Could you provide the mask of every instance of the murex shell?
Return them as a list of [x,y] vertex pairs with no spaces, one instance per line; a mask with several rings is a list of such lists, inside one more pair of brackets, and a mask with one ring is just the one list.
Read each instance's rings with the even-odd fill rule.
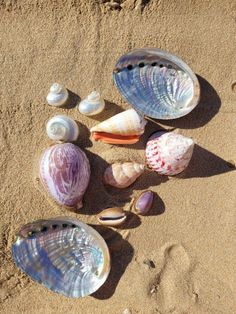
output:
[[188,165],[192,156],[194,145],[193,140],[184,136],[170,132],[155,132],[149,139],[146,146],[146,155],[147,165],[152,169],[160,174],[167,175],[175,175],[183,171]]
[[129,109],[122,112],[106,120],[95,126],[90,129],[92,136],[95,140],[99,140],[107,143],[116,144],[120,144],[124,143],[131,144],[136,143],[139,139],[139,138],[144,132],[147,121],[145,120],[143,116],[138,113],[133,109]]
[[188,114],[198,104],[200,92],[199,82],[196,76],[185,62],[176,56],[160,49],[150,48],[138,49],[124,55],[117,62],[116,67],[113,73],[113,79],[118,89],[124,98],[138,111],[147,116],[158,119],[174,119]]
[[79,133],[79,129],[77,123],[72,119],[64,115],[57,115],[53,117],[47,122],[46,129],[46,130],[48,137],[54,141],[70,142],[75,141],[77,140]]
[[82,207],[82,199],[88,185],[90,177],[90,167],[89,162],[84,152],[80,148],[73,144],[69,143],[64,143],[55,145],[46,149],[41,157],[39,170],[41,182],[48,193],[58,204],[68,207],[77,208]]
[[87,98],[83,99],[78,106],[78,109],[80,113],[85,115],[87,116],[91,116],[96,115],[100,113],[104,110],[105,106],[105,102],[101,97],[99,93],[100,92],[94,91],[88,95]]
[[129,186],[136,181],[137,178],[143,173],[145,168],[143,164],[141,164],[134,162],[125,162],[123,163],[115,163],[107,167],[104,173],[104,183],[118,188],[125,188]]
[[77,220],[66,217],[52,218],[54,219],[36,221],[23,226],[18,233],[16,242],[12,245],[12,253],[15,264],[24,272],[34,280],[51,290],[69,297],[82,297],[94,293],[106,280],[110,270],[110,258],[108,248],[103,238],[91,227]]
[[47,96],[46,99],[49,105],[58,107],[62,106],[66,103],[69,96],[68,90],[62,85],[58,83],[54,83],[50,88],[50,91]]

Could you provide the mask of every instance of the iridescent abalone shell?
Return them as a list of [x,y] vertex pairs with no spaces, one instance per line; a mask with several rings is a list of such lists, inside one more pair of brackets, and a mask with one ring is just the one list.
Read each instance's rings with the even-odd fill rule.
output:
[[40,170],[39,168],[41,182],[48,193],[58,204],[68,207],[77,208],[82,207],[82,199],[88,185],[90,177],[90,167],[89,162],[84,152],[76,145],[69,143],[64,143],[52,146],[45,150],[40,161]]
[[91,227],[77,220],[66,217],[60,217],[47,220],[36,221],[23,226],[17,235],[17,239],[12,248],[12,253],[15,264],[24,272],[34,280],[51,290],[69,297],[82,297],[93,293],[104,283],[108,276],[110,269],[110,258],[108,248],[103,238]]
[[113,78],[116,85],[122,96],[138,111],[147,116],[158,119],[173,119],[181,117],[192,111],[199,101],[200,89],[198,80],[196,76],[186,63],[176,56],[160,49],[153,48],[138,49],[124,55],[119,59],[113,72]]

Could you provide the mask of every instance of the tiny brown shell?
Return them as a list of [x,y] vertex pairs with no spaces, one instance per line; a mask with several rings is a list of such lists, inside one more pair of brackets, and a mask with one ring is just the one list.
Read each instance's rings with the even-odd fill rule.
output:
[[125,221],[127,217],[125,211],[124,212],[123,208],[115,207],[113,208],[107,208],[97,215],[97,218],[100,224],[104,225],[113,226],[117,226],[121,224]]

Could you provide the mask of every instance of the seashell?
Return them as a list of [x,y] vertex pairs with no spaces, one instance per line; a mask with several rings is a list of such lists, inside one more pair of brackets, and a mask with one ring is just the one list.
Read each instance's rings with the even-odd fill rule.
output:
[[88,95],[84,100],[82,100],[78,106],[78,109],[80,113],[87,116],[91,116],[96,115],[100,113],[104,110],[105,106],[105,102],[101,97],[99,93],[100,92],[94,91]]
[[133,109],[129,109],[114,116],[102,122],[96,126],[92,127],[90,131],[91,131],[93,139],[96,140],[111,144],[132,144],[136,143],[144,132],[147,121],[138,113]]
[[112,226],[116,226],[121,224],[125,221],[127,217],[125,212],[122,208],[116,207],[112,208],[109,208],[104,210],[96,216],[100,224],[105,225]]
[[154,193],[152,191],[148,190],[143,192],[137,197],[137,198],[134,203],[134,210],[137,214],[142,215],[146,215],[152,206],[154,197]]
[[64,115],[57,115],[53,117],[47,122],[46,129],[46,130],[48,137],[54,141],[72,142],[73,141],[77,140],[79,133],[79,129],[77,123],[72,119]]
[[169,132],[155,132],[149,139],[147,143],[146,150],[146,155],[147,165],[152,169],[160,174],[169,175],[175,175],[183,171],[188,165],[192,156],[194,144],[193,139],[182,136],[182,135]]
[[199,101],[200,92],[200,88],[198,80],[196,76],[185,62],[176,56],[160,49],[152,48],[147,48],[143,49],[138,49],[124,55],[119,59],[113,72],[113,78],[116,86],[123,97],[128,102],[138,111],[149,117],[159,119],[173,119],[181,117],[192,111]]
[[96,291],[107,279],[110,269],[110,258],[108,248],[104,240],[96,230],[82,222],[68,217],[59,217],[54,219],[36,221],[22,226],[17,235],[17,239],[12,248],[12,254],[15,264],[24,272],[35,281],[41,284],[52,291],[56,292],[65,296],[77,298],[89,295]]
[[107,167],[104,173],[104,183],[118,188],[125,188],[129,186],[136,181],[136,180],[144,171],[144,166],[145,165],[134,162],[126,162],[122,163],[115,163]]
[[82,208],[82,199],[88,185],[90,177],[90,167],[89,162],[84,152],[78,147],[70,143],[64,143],[55,145],[46,149],[41,157],[39,170],[41,181],[45,189],[52,198],[59,204],[67,207],[78,208]]
[[50,87],[50,91],[47,96],[46,99],[49,105],[59,107],[63,106],[66,102],[69,96],[68,91],[64,86],[58,83],[52,83],[54,84]]

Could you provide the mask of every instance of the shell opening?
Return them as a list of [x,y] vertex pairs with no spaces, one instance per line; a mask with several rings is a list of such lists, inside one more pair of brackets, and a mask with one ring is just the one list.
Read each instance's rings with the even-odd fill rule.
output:
[[112,134],[111,133],[99,132],[92,132],[92,138],[96,141],[101,141],[108,144],[134,144],[138,142],[140,137],[140,135],[133,135],[129,136]]
[[122,219],[126,216],[125,215],[124,213],[123,215],[115,217],[105,217],[101,216],[100,215],[99,220],[104,221],[114,221]]

